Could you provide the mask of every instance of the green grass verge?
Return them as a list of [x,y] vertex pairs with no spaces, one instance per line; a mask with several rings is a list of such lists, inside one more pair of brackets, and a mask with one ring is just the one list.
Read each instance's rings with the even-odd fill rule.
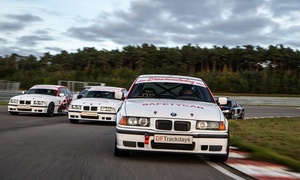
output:
[[300,172],[300,117],[293,117],[291,118],[272,118],[258,119],[236,120],[229,120],[229,124],[231,139],[230,145],[237,147],[240,149],[250,153],[250,158],[256,160],[262,160],[280,164],[284,165],[288,167],[292,170],[296,172]]
[[1,102],[0,100],[0,106],[7,106],[8,104],[8,102]]

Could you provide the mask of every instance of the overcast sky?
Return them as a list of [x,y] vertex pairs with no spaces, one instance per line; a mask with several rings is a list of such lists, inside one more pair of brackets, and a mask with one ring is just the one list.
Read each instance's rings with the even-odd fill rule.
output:
[[230,48],[238,46],[249,45],[258,46],[266,48],[270,45],[281,44],[296,50],[300,50],[300,0],[84,0],[0,0],[0,56],[10,55],[14,53],[26,56],[30,54],[40,56],[47,52],[53,55],[60,53],[64,50],[74,52],[85,47],[93,47],[99,50],[104,49],[108,50],[119,49],[129,45],[136,46],[145,43],[152,44],[158,47],[181,47],[187,44],[197,45],[201,47],[226,46]]

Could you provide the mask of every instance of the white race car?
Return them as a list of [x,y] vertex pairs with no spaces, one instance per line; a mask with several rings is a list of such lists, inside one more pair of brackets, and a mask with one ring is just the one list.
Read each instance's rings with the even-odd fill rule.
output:
[[65,112],[68,110],[68,106],[72,100],[73,96],[71,92],[66,86],[54,85],[35,85],[21,95],[13,96],[9,101],[8,106],[8,110],[11,115],[17,115],[20,113],[43,113],[50,117],[58,113]]
[[140,75],[133,83],[117,115],[115,145],[114,156],[129,156],[131,151],[151,151],[181,153],[191,153],[207,155],[211,161],[223,162],[227,160],[229,152],[229,136],[228,123],[205,82],[198,78],[185,76],[169,75]]
[[116,87],[102,86],[91,86],[82,98],[75,100],[70,104],[68,114],[68,118],[71,123],[78,123],[80,119],[80,121],[107,121],[116,122],[116,114],[118,110],[122,103],[121,99],[127,95],[127,89],[123,88]]

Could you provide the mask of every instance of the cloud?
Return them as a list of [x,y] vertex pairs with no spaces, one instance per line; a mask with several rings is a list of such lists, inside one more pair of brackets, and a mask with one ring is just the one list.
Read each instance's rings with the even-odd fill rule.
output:
[[[5,12],[0,12],[0,37],[3,41],[7,42],[0,51],[9,53],[9,47],[16,47],[25,49],[29,46],[35,47],[37,52],[46,51],[57,53],[63,50],[70,51],[86,47],[94,47],[98,49],[110,49],[130,45],[139,45],[145,43],[153,44],[157,46],[181,46],[191,43],[201,46],[224,45],[230,47],[250,44],[265,47],[271,45],[282,44],[296,49],[300,48],[299,38],[300,16],[300,3],[296,0],[253,0],[249,1],[237,0],[189,0],[188,2],[180,0],[138,0],[116,1],[92,0],[88,3],[78,2],[69,5],[66,0],[38,1],[32,2],[28,5],[22,4],[18,6],[19,10],[9,11],[7,7]],[[14,0],[10,1],[19,2]]]
[[37,42],[44,41],[49,41],[54,39],[48,36],[41,36],[35,35],[31,35],[29,36],[23,36],[19,38],[18,39],[18,44],[20,45],[35,46],[37,44],[39,43]]
[[27,22],[31,23],[30,22],[42,21],[42,19],[40,17],[29,14],[21,14],[17,15],[7,15],[6,17],[10,19],[18,21],[20,23],[27,23],[25,22],[29,23]]

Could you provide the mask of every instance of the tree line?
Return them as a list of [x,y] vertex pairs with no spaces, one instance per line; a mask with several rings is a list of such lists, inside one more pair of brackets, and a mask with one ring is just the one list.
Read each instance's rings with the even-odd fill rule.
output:
[[121,49],[107,50],[98,50],[93,47],[86,47],[82,49],[78,49],[77,52],[70,53],[63,51],[59,54],[53,55],[46,53],[41,57],[38,58],[32,55],[26,56],[15,54],[8,55],[4,57],[0,56],[0,80],[7,80],[21,82],[21,88],[26,89],[35,84],[57,84],[58,80],[83,81],[89,81],[102,82],[110,86],[115,86],[129,88],[133,80],[140,74],[171,74],[195,76],[203,79],[209,86],[214,93],[244,93],[267,94],[300,94],[300,51],[281,45],[271,45],[267,48],[252,45],[238,46],[231,48],[224,46],[216,46],[209,48],[188,44],[181,47],[158,47],[152,44],[145,44],[138,46],[127,45]]

